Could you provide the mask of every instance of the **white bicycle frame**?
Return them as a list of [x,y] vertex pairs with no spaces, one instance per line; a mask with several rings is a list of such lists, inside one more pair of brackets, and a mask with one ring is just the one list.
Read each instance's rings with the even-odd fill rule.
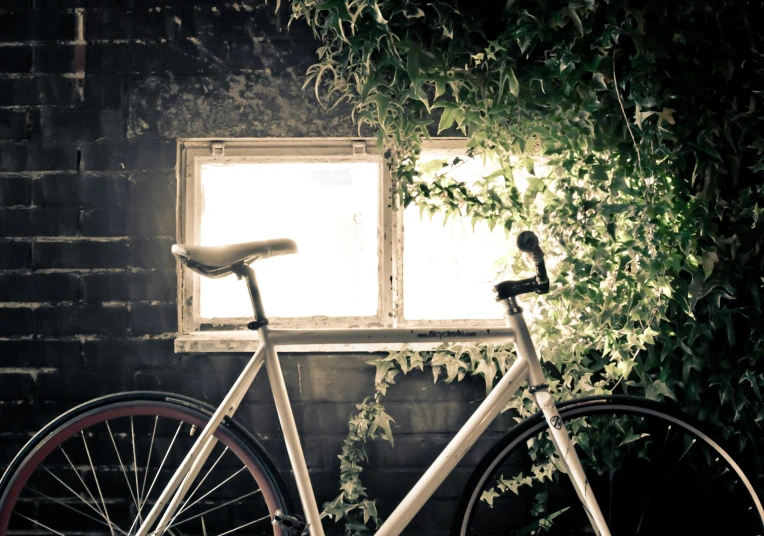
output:
[[278,357],[277,347],[281,345],[303,345],[327,343],[413,343],[436,339],[443,341],[515,342],[519,357],[512,366],[376,533],[377,536],[394,536],[400,534],[521,386],[527,379],[536,402],[546,418],[554,445],[585,509],[596,535],[606,536],[610,534],[564,424],[546,387],[544,374],[520,309],[507,307],[507,327],[495,329],[462,327],[458,328],[390,329],[333,329],[317,330],[271,329],[265,324],[257,330],[260,346],[220,405],[143,522],[136,536],[161,533],[171,522],[185,495],[216,443],[213,432],[225,417],[233,415],[263,364],[265,364],[310,536],[325,536]]

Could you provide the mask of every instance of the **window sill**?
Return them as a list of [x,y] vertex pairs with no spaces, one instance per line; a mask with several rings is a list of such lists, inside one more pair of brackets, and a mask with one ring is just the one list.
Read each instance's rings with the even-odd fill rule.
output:
[[[180,335],[175,338],[174,349],[175,353],[214,353],[255,352],[259,346],[256,333],[251,331],[206,331]],[[421,351],[434,350],[443,346],[444,341],[435,340],[426,342],[408,343],[369,343],[280,345],[277,350],[282,353],[307,353],[340,352],[367,353],[391,351],[399,351],[404,349]]]

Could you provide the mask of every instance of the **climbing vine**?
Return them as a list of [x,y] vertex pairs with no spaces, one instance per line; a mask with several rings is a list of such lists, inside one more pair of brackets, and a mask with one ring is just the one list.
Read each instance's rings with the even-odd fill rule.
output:
[[[668,401],[718,426],[746,452],[761,453],[764,376],[764,345],[761,290],[764,283],[764,142],[760,136],[764,90],[764,34],[755,26],[764,16],[764,2],[754,1],[521,0],[497,1],[291,0],[292,18],[307,22],[318,41],[317,62],[308,70],[306,85],[325,106],[347,106],[362,133],[373,132],[387,157],[401,205],[487,223],[508,233],[533,228],[553,262],[551,294],[531,305],[537,309],[533,335],[550,377],[574,394],[611,389]],[[385,387],[405,369],[393,354],[377,370],[377,394],[360,406],[343,453],[342,493],[325,512],[359,522],[376,520],[376,511],[357,481],[364,452],[352,450],[374,436],[392,439],[382,401]],[[424,142],[436,135],[465,136],[466,157],[482,158],[492,170],[474,184],[457,181],[449,172],[458,160],[424,165],[418,161]],[[435,364],[452,380],[478,372],[471,357],[456,352],[448,363],[432,362],[445,351],[421,358],[421,366]],[[519,273],[529,268],[511,251],[505,266],[507,273]]]

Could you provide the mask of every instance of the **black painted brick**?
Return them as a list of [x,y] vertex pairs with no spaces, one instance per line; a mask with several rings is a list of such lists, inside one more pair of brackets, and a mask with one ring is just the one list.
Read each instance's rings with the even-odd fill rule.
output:
[[33,63],[32,68],[35,73],[45,73],[56,74],[71,73],[75,71],[75,45],[53,44],[33,46]]
[[27,46],[5,46],[0,49],[0,72],[9,73],[17,73],[30,72],[32,65],[32,49]]
[[27,169],[26,163],[29,150],[27,145],[7,143],[0,142],[0,171],[9,171],[14,172],[19,171],[23,171]]
[[28,13],[14,13],[0,13],[0,41],[11,42],[23,41],[29,39],[31,22]]
[[[29,432],[35,432],[66,410],[70,406],[57,402],[52,404],[8,404],[0,406],[3,416],[4,432],[11,433],[23,433],[27,435],[27,440]],[[15,455],[15,452],[8,452],[9,457]],[[38,380],[43,377],[41,375]]]
[[[251,354],[213,354],[209,355],[189,354],[181,357],[180,366],[175,369],[172,375],[176,378],[170,378],[168,373],[163,381],[169,384],[180,382],[185,378],[199,378],[202,382],[206,377],[215,378],[215,388],[219,388],[223,395],[241,373],[251,358]],[[250,404],[255,402],[273,404],[273,397],[271,392],[267,374],[258,374],[245,397],[246,404]],[[282,368],[290,400],[297,400],[299,391],[299,378],[297,369]]]
[[55,274],[9,274],[0,276],[0,301],[23,302],[37,302],[74,301],[82,298],[82,284],[78,276],[71,274],[53,273]]
[[28,205],[30,201],[30,179],[25,177],[0,177],[0,205]]
[[127,226],[126,219],[127,209],[121,208],[97,208],[95,209],[87,210],[83,212],[81,222],[81,228],[84,236],[103,237],[125,236],[127,233]]
[[176,276],[175,271],[165,270],[139,273],[92,274],[84,276],[85,300],[89,302],[120,301],[175,301],[177,293],[176,286]]
[[91,171],[110,170],[173,170],[176,164],[177,145],[175,141],[152,141],[137,143],[124,143],[102,142],[84,144],[82,149],[83,161],[83,169]]
[[231,4],[223,5],[216,11],[206,10],[194,10],[193,15],[195,36],[202,38],[218,38],[222,36],[229,38],[247,38],[277,35],[281,33],[277,12],[268,5],[263,3],[256,6],[252,12],[243,12],[233,8]]
[[40,171],[56,170],[54,171],[75,170],[77,165],[77,150],[73,147],[65,147],[35,143],[0,142],[0,171],[7,172]]
[[0,106],[49,105],[67,105],[78,104],[81,100],[75,88],[77,83],[76,79],[53,76],[38,76],[34,78],[24,78],[0,79]]
[[35,326],[37,334],[48,335],[67,335],[96,334],[122,336],[127,332],[129,314],[126,307],[73,306],[75,307],[45,307],[35,310]]
[[175,209],[130,209],[128,213],[127,227],[128,235],[149,237],[154,236],[174,236],[176,231],[175,226]]
[[34,244],[33,253],[33,265],[37,268],[122,268],[126,266],[129,258],[129,245],[124,241],[116,242],[47,242]]
[[10,373],[6,372],[0,375],[0,400],[21,400],[32,401],[34,397],[34,393],[35,389],[34,382],[29,374],[19,373]]
[[231,377],[218,375],[206,376],[200,373],[194,374],[181,374],[162,371],[152,370],[148,371],[139,371],[135,376],[135,388],[141,390],[156,390],[187,394],[212,403],[219,403],[235,382],[236,376]]
[[97,397],[133,389],[133,380],[132,376],[117,372],[109,374],[102,370],[94,371],[73,371],[65,370],[57,373],[40,375],[37,380],[37,395],[39,400],[61,402],[65,401],[76,402],[88,400]]
[[177,184],[175,172],[166,172],[144,173],[136,173],[131,176],[130,193],[130,205],[134,207],[157,207],[174,208],[176,204],[177,192]]
[[174,270],[176,267],[176,261],[170,250],[171,246],[176,242],[172,239],[130,239],[130,266],[144,268],[155,268],[169,270]]
[[[302,436],[300,437],[304,453],[308,467],[325,467],[335,465],[338,454],[342,450],[344,435],[324,435],[322,436]],[[289,470],[290,464],[287,451],[284,447],[284,440],[280,437],[261,439],[261,443],[273,460],[276,466],[280,470]],[[337,477],[331,480],[333,484],[337,482]]]
[[123,104],[123,98],[125,87],[125,82],[122,77],[114,76],[106,76],[88,75],[84,83],[84,100],[87,105],[95,109],[120,109]]
[[18,111],[6,110],[0,110],[0,140],[24,140],[38,132],[39,124],[39,110]]
[[[81,7],[84,8],[92,8],[105,9],[105,8],[141,10],[151,8],[157,8],[165,9],[172,6],[182,6],[186,5],[201,6],[206,6],[205,9],[217,9],[220,4],[220,0],[35,0],[34,4],[36,9],[64,9]],[[239,4],[254,4],[253,0],[239,0]],[[22,2],[25,0],[14,0],[18,2]]]
[[43,176],[32,181],[32,199],[35,205],[102,205],[106,206],[126,204],[128,200],[129,184],[127,177],[118,175],[110,176],[86,176],[70,174],[52,174]]
[[321,401],[342,402],[346,401],[355,402],[363,400],[370,393],[374,391],[374,368],[369,366],[353,368],[344,368],[340,371],[334,367],[304,366],[301,372],[299,397],[305,401]]
[[51,41],[64,40],[72,40],[76,39],[76,13],[69,11],[35,9],[31,11],[32,17],[32,28],[30,38],[34,40],[47,40]]
[[132,329],[132,333],[135,335],[154,334],[176,332],[178,328],[177,319],[177,307],[174,305],[153,305],[137,304],[132,306],[130,322]]
[[175,234],[175,211],[171,209],[150,209],[98,208],[83,212],[82,217],[82,233],[86,236],[97,236],[101,237],[116,236],[171,236]]
[[[178,28],[184,24],[183,17],[183,10],[177,8],[163,9],[159,11],[138,8],[128,11],[108,8],[87,13],[87,23],[85,27],[85,40],[114,40],[118,39],[173,40],[178,36]],[[176,16],[181,22],[180,26],[173,20]]]
[[174,341],[169,339],[159,340],[124,340],[88,341],[84,342],[84,361],[86,366],[91,369],[125,369],[150,368],[155,369],[160,368],[177,368],[180,357],[174,354]]
[[79,202],[82,204],[103,205],[123,205],[127,203],[129,199],[130,185],[127,177],[116,175],[107,177],[95,176],[86,176],[81,178],[80,187],[80,198]]
[[270,41],[267,37],[265,41],[253,43],[251,39],[247,41],[228,41],[230,53],[226,63],[226,68],[231,71],[246,70],[259,70],[267,67],[273,71],[281,72],[291,70],[297,73],[302,73],[314,62],[315,44],[314,40],[284,41]]
[[133,44],[129,45],[130,71],[144,73],[157,73],[170,72],[180,74],[199,74],[212,72],[219,73],[228,55],[228,48],[226,43],[221,40],[212,40],[197,44],[185,38],[177,42],[162,44],[153,43]]
[[2,355],[2,365],[9,367],[39,367],[68,368],[72,369],[81,368],[83,364],[82,351],[82,343],[76,341],[42,340],[21,341],[17,340],[0,341],[0,355]]
[[226,57],[228,49],[226,44],[220,40],[203,44],[203,48],[185,39],[176,42],[161,43],[148,41],[126,43],[97,43],[88,45],[86,58],[87,72],[110,75],[132,73],[162,73],[169,72],[181,74],[192,74],[210,72],[218,72]]
[[33,313],[32,310],[23,308],[0,308],[0,336],[29,335],[33,333],[34,327]]
[[0,210],[0,235],[7,237],[54,236],[71,236],[77,233],[79,213],[76,209],[70,208],[6,208]]
[[23,242],[0,242],[0,269],[16,269],[30,267],[31,261],[32,244]]
[[71,40],[75,38],[76,23],[74,13],[54,10],[37,10],[28,9],[15,12],[7,12],[0,14],[0,40],[12,42],[17,41]]
[[43,140],[53,141],[62,139],[73,140],[94,140],[99,138],[116,139],[124,138],[126,132],[126,120],[121,110],[96,110],[88,108],[51,108],[47,107],[42,109],[40,121]]
[[128,46],[124,44],[112,43],[96,43],[88,46],[86,53],[87,73],[106,74],[113,75],[130,72],[130,59]]
[[50,174],[41,177],[32,181],[32,199],[35,205],[69,205],[78,204],[80,200],[80,180],[78,176],[73,174]]

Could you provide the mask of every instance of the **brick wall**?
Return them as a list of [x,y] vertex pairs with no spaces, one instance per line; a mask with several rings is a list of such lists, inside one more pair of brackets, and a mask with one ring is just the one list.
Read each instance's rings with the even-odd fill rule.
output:
[[[82,401],[124,389],[172,390],[216,404],[247,361],[245,355],[174,355],[172,336],[177,329],[176,264],[168,249],[175,239],[176,137],[352,136],[356,132],[343,109],[328,114],[317,105],[311,92],[300,90],[305,69],[313,61],[315,45],[309,32],[295,23],[287,33],[287,14],[259,1],[101,0],[5,0],[0,7],[0,459],[0,471],[29,436],[56,415]],[[372,468],[364,472],[371,496],[380,498],[381,512],[387,513],[471,412],[484,391],[480,383],[467,386],[433,386],[429,373],[416,376],[389,391],[388,410],[395,420],[396,449],[375,445]],[[285,355],[282,363],[320,504],[336,496],[340,445],[356,403],[372,392],[373,370],[364,364],[370,355]],[[288,465],[274,408],[262,376],[240,410],[239,418],[258,432],[279,466]],[[463,483],[485,445],[480,445],[414,521],[412,533],[445,534]]]

